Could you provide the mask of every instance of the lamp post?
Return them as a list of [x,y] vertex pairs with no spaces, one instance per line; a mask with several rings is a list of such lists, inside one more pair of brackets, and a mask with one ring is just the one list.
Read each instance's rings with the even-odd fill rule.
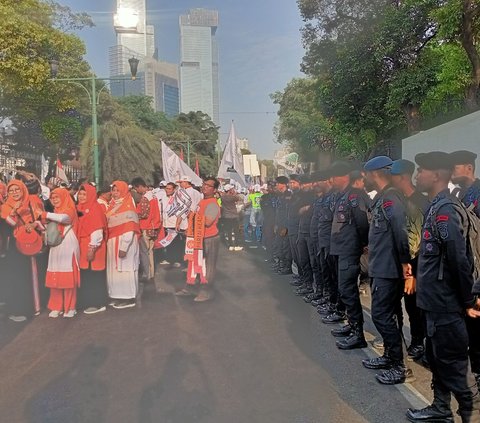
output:
[[[105,81],[128,80],[128,78],[98,78],[93,75],[91,77],[79,78],[57,78],[59,63],[57,60],[50,60],[51,80],[54,81],[63,81],[80,86],[88,95],[91,106],[92,131],[94,164],[94,177],[96,186],[100,187],[100,170],[99,155],[98,134],[97,107],[100,93],[106,86],[102,87],[97,94],[96,83],[98,81]],[[136,80],[139,60],[133,57],[128,60],[131,73],[131,80]],[[92,89],[89,91],[84,84],[80,83],[84,81],[89,81]]]
[[181,141],[168,141],[168,143],[172,143],[186,144],[187,146],[187,164],[190,168],[191,167],[190,154],[191,150],[191,146],[195,145],[195,144],[207,142],[212,142],[209,140],[183,140]]

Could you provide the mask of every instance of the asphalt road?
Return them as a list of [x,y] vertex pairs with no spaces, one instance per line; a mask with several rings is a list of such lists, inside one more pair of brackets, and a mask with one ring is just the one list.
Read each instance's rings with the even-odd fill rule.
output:
[[[168,294],[157,294],[154,285],[146,286],[140,308],[122,310],[112,310],[93,316],[79,315],[73,319],[49,319],[45,313],[24,325],[3,320],[0,324],[0,422],[64,423],[83,422],[239,423],[254,422],[308,423],[327,422],[403,422],[406,409],[419,400],[408,389],[382,386],[375,382],[374,372],[363,368],[360,361],[372,351],[360,350],[343,352],[336,349],[329,327],[322,324],[314,309],[292,293],[288,277],[273,275],[263,261],[263,250],[257,249],[241,252],[229,252],[222,249],[219,262],[218,292],[214,302],[200,304]],[[182,285],[184,272],[162,268],[157,276],[158,286],[171,290]]]

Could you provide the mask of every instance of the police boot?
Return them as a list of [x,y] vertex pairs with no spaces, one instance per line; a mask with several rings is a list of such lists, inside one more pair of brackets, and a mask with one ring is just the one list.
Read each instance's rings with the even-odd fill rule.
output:
[[337,348],[344,350],[348,350],[367,347],[367,343],[365,339],[363,329],[363,325],[357,324],[352,325],[352,331],[350,335],[345,339],[336,341]]
[[414,381],[413,373],[411,369],[407,369],[402,361],[398,361],[393,363],[390,369],[385,370],[381,373],[375,375],[378,382],[382,384],[391,385]]
[[452,412],[450,407],[451,397],[450,393],[441,389],[432,381],[431,387],[433,391],[434,397],[432,404],[422,409],[408,409],[406,416],[409,421],[416,422],[440,422],[453,423],[454,421]]
[[341,328],[331,330],[331,334],[335,337],[347,337],[351,335],[352,333],[352,327],[348,322],[345,326],[344,324]]
[[342,322],[345,320],[345,314],[337,311],[334,311],[333,313],[326,316],[327,317],[322,318],[322,323],[327,324],[334,324]]
[[384,353],[384,355],[382,356],[362,360],[362,365],[367,368],[370,369],[387,369],[391,368],[394,363],[394,362],[388,355],[388,353]]
[[331,304],[327,303],[328,304],[323,304],[319,306],[317,306],[317,313],[321,315],[326,317],[335,312],[335,309]]

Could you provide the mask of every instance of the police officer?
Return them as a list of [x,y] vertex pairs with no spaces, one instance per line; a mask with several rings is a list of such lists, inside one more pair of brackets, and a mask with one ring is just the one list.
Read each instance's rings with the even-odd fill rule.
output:
[[[466,207],[471,207],[478,218],[480,218],[480,180],[475,178],[475,162],[477,155],[472,152],[463,150],[461,151],[456,151],[450,154],[453,166],[452,183],[460,185],[460,189],[458,196]],[[467,329],[469,333],[469,353],[472,371],[474,374],[478,384],[480,384],[480,319],[475,319],[467,318]]]
[[303,207],[303,194],[301,191],[301,176],[294,174],[290,176],[289,187],[291,194],[287,207],[287,231],[291,257],[297,268],[297,272],[300,278],[301,283],[299,290],[302,290],[308,288],[308,284],[304,277],[302,268],[299,261],[298,242],[298,236],[300,217],[300,208]]
[[381,373],[376,375],[376,379],[382,384],[395,384],[405,382],[408,373],[403,360],[402,337],[401,328],[397,317],[401,306],[401,300],[404,288],[404,279],[411,276],[410,255],[405,215],[406,211],[403,195],[397,190],[391,186],[390,168],[393,162],[388,156],[378,156],[368,161],[365,165],[367,187],[374,189],[378,192],[372,203],[368,246],[369,256],[369,274],[372,279],[372,319],[384,342],[385,351],[383,356],[362,360],[363,365],[370,369],[386,369]]
[[278,257],[278,261],[272,266],[272,269],[280,274],[291,274],[292,272],[291,268],[292,260],[288,241],[287,218],[287,212],[288,202],[291,194],[288,190],[288,185],[289,181],[287,177],[283,176],[276,177],[276,191],[277,197],[275,212],[275,235],[274,244],[275,256]]
[[466,215],[457,198],[450,194],[448,187],[453,167],[451,159],[447,153],[439,152],[417,154],[415,160],[419,167],[416,179],[418,189],[428,194],[431,204],[424,221],[418,266],[417,283],[417,304],[424,311],[426,324],[426,352],[431,369],[434,398],[432,405],[420,410],[408,409],[407,418],[413,422],[431,421],[454,422],[450,404],[450,395],[453,393],[459,405],[459,413],[463,422],[480,423],[480,401],[477,386],[469,366],[468,353],[468,336],[464,314],[477,319],[480,313],[474,309],[475,301],[472,291],[473,282],[472,271],[472,259],[468,253],[465,222]]
[[[336,344],[339,349],[365,348],[367,344],[363,332],[363,325],[364,321],[358,286],[358,279],[360,272],[360,257],[368,241],[368,223],[367,212],[369,200],[365,192],[351,187],[349,174],[352,170],[349,164],[345,162],[339,162],[331,166],[332,187],[339,192],[335,205],[332,226],[330,253],[337,257],[338,265],[337,269],[338,281],[338,290],[342,301],[345,305],[347,314],[348,324],[339,329],[331,331],[333,336],[346,336],[346,338],[338,340]],[[328,316],[321,320],[325,323],[338,321],[335,317]]]
[[411,338],[411,343],[407,350],[409,359],[414,360],[420,359],[424,353],[424,327],[422,314],[416,303],[415,281],[422,227],[425,214],[429,206],[427,197],[416,189],[412,182],[412,177],[415,170],[415,164],[408,160],[401,159],[393,162],[390,172],[393,186],[397,189],[404,195],[406,202],[406,223],[408,235],[410,254],[410,263],[412,267],[412,277],[405,280],[404,297],[405,308],[409,318]]
[[312,184],[311,177],[307,175],[302,175],[301,180],[301,196],[299,212],[299,219],[297,248],[299,263],[303,275],[305,287],[296,291],[296,295],[303,295],[306,302],[310,301],[311,297],[314,293],[314,274],[313,269],[316,264],[316,257],[314,258],[313,246],[310,237],[310,226],[313,209],[312,205],[314,198],[314,194],[312,190]]

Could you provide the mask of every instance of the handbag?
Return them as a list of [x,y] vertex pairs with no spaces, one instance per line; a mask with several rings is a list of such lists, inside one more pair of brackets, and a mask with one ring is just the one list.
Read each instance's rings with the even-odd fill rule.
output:
[[50,222],[46,225],[45,236],[45,243],[47,246],[54,247],[59,246],[62,242],[70,230],[71,230],[72,226],[70,226],[66,232],[62,235],[56,222]]
[[[14,230],[15,243],[18,251],[23,254],[29,256],[33,256],[38,254],[42,251],[43,245],[43,241],[41,235],[34,229],[29,232],[26,229],[26,224],[22,217],[18,213],[17,215],[22,224],[22,225]],[[30,211],[32,215],[32,219],[34,217],[33,211],[30,204]]]

